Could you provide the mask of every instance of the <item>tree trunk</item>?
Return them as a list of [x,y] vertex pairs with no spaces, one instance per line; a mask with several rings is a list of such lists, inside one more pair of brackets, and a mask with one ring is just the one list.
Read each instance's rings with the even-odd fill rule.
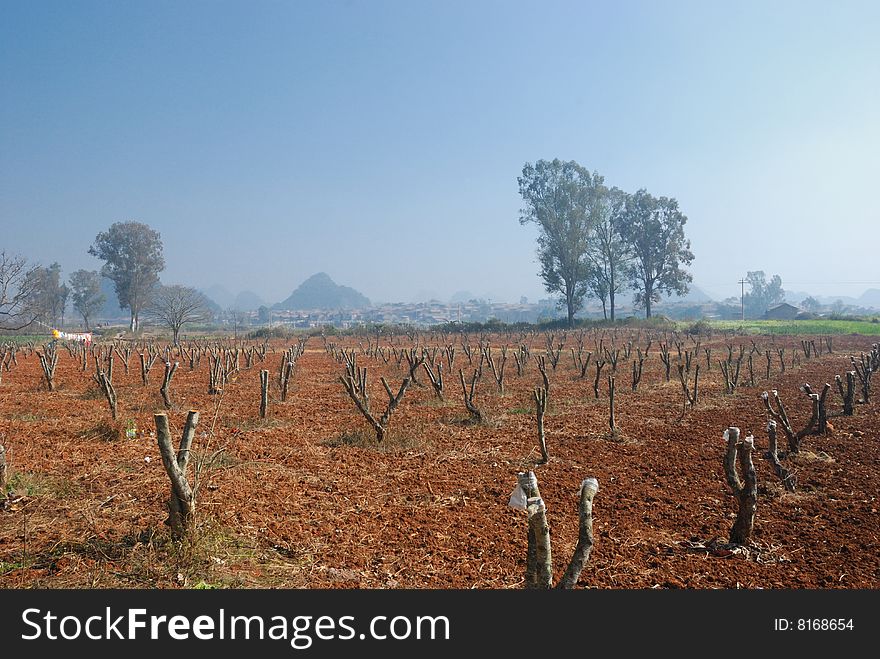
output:
[[535,564],[536,570],[534,588],[547,589],[552,588],[552,556],[550,540],[550,531],[546,516],[546,507],[540,496],[528,499],[528,521],[530,533],[535,536]]
[[[730,534],[730,543],[743,545],[748,543],[752,532],[756,510],[757,496],[757,483],[756,474],[751,456],[754,449],[754,439],[750,436],[740,441],[740,430],[736,427],[731,427],[724,433],[727,441],[727,451],[725,456],[724,467],[726,478],[738,502],[738,511],[736,520]],[[744,482],[741,481],[736,471],[736,462],[738,456]]]
[[796,484],[795,476],[788,471],[781,463],[778,456],[777,425],[775,421],[772,420],[768,422],[767,428],[769,445],[767,455],[773,466],[775,472],[782,482],[786,490],[794,493]]
[[6,497],[7,473],[6,451],[4,446],[0,443],[0,497]]
[[168,503],[169,517],[167,521],[171,528],[172,536],[176,539],[183,539],[192,526],[195,504],[195,496],[193,490],[186,477],[186,473],[190,457],[190,450],[199,418],[198,411],[189,411],[179,449],[175,455],[172,444],[167,414],[159,413],[154,415],[157,432],[157,440],[165,470],[171,482],[171,497]]
[[[526,588],[537,588],[536,542],[536,536],[530,523],[527,538],[527,550],[525,584]],[[540,495],[536,478],[534,472],[521,472],[517,474],[518,485],[523,491],[528,499],[539,499]]]
[[268,405],[268,386],[269,374],[268,370],[260,370],[261,395],[260,410],[259,409],[260,418],[266,418]]
[[582,482],[580,492],[579,515],[579,537],[574,553],[566,571],[556,588],[563,589],[571,589],[576,585],[580,575],[589,557],[594,544],[592,517],[592,509],[593,499],[599,488],[598,480],[594,478],[588,478]]
[[617,431],[615,419],[614,403],[615,387],[615,379],[613,375],[608,375],[609,401],[609,425],[611,434],[615,435]]
[[542,456],[541,463],[546,463],[550,460],[547,448],[544,426],[544,415],[546,410],[547,396],[547,389],[537,388],[534,391],[534,397],[536,404],[536,408],[537,428],[539,445]]

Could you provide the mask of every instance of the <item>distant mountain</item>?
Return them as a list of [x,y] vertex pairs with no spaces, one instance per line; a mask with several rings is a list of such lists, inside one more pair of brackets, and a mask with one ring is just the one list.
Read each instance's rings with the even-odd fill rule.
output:
[[205,300],[206,305],[209,310],[214,316],[218,316],[222,314],[224,309],[213,299],[211,297],[200,291]]
[[[683,296],[669,295],[663,296],[661,300],[661,304],[700,304],[712,302],[713,298],[701,288],[693,284],[689,284],[689,292]],[[618,295],[622,299],[624,298],[619,293]],[[633,293],[625,293],[626,294],[631,295]]]
[[845,305],[861,306],[859,299],[849,296],[839,295],[841,296],[813,296],[820,304],[829,306],[834,304],[839,300]]
[[873,288],[865,291],[858,299],[858,305],[869,308],[880,309],[880,289]]
[[208,288],[201,290],[202,293],[212,300],[223,309],[232,307],[236,298],[229,290],[218,284],[216,284]]
[[815,297],[806,292],[802,291],[793,291],[785,290],[784,301],[788,303],[796,306],[800,306],[800,303],[808,297]]
[[248,312],[256,310],[265,303],[257,294],[251,291],[242,291],[236,296],[234,301],[231,306],[232,310]]
[[346,286],[337,285],[326,273],[321,272],[310,277],[306,280],[284,301],[274,305],[274,309],[289,310],[328,309],[341,309],[364,308],[370,306],[370,300],[354,289]]
[[700,304],[713,301],[713,298],[705,291],[699,287],[693,284],[690,284],[688,293],[680,298],[674,297],[672,299],[688,303]]
[[806,292],[801,291],[797,292],[786,292],[785,299],[788,302],[797,305],[801,303],[806,297],[811,296],[823,306],[830,306],[835,304],[838,300],[845,305],[849,306],[880,309],[880,289],[866,289],[858,298],[845,295],[812,295]]

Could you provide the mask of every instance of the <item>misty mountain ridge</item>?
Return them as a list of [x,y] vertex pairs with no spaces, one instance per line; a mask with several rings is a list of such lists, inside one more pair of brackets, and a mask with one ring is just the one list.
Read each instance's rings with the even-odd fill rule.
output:
[[350,287],[336,284],[326,273],[321,272],[313,275],[300,284],[287,299],[274,305],[273,309],[284,310],[339,309],[353,309],[370,307],[370,300],[356,290]]
[[801,302],[808,297],[813,297],[821,306],[829,306],[833,305],[838,301],[847,306],[851,306],[872,309],[880,309],[880,289],[872,288],[864,291],[858,298],[845,295],[813,295],[807,292],[801,291],[786,291],[785,296],[785,301],[796,306],[800,306]]
[[233,306],[236,298],[230,291],[221,285],[215,284],[210,287],[205,289],[199,289],[200,292],[215,303],[222,308],[229,308]]
[[255,311],[265,304],[264,300],[258,295],[252,291],[248,290],[240,291],[230,306],[233,310],[246,312]]
[[661,298],[661,303],[678,303],[701,304],[715,301],[706,291],[694,284],[689,284],[689,289],[688,293],[682,296],[669,295]]
[[220,309],[228,309],[245,312],[255,311],[266,304],[264,300],[255,292],[248,290],[241,291],[237,295],[233,295],[228,289],[219,284],[215,284],[205,289],[199,289],[200,292]]

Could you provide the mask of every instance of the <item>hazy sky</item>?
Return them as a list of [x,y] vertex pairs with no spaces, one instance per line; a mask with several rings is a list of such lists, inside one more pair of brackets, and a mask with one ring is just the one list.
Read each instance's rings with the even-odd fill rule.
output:
[[102,265],[86,253],[97,233],[122,220],[144,221],[162,234],[167,264],[163,282],[253,290],[271,303],[283,299],[306,277],[320,270],[376,300],[408,300],[426,290],[444,299],[462,288],[497,300],[544,297],[535,258],[535,228],[520,226],[517,178],[526,162],[559,157],[598,171],[609,185],[676,197],[688,219],[695,283],[717,296],[739,295],[737,280],[753,269],[781,275],[786,289],[845,295],[880,286],[877,247],[880,212],[876,198],[880,137],[880,2],[482,2],[478,1],[92,2],[0,2],[0,248],[42,263],[60,262],[65,272]]

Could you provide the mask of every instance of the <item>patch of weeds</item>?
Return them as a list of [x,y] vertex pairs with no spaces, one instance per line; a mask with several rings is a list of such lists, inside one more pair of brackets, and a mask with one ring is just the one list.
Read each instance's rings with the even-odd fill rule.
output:
[[490,419],[484,414],[481,421],[476,420],[473,416],[463,417],[459,417],[449,420],[443,422],[454,426],[469,427],[478,427],[482,426],[489,427],[498,427],[501,425],[498,421]]
[[128,536],[125,544],[132,546],[126,562],[127,572],[122,576],[131,581],[141,584],[172,584],[179,587],[199,589],[218,589],[236,586],[235,578],[225,566],[231,563],[257,564],[261,562],[258,550],[232,531],[209,517],[198,522],[185,539],[177,541],[172,539],[169,533],[156,529],[150,529]]
[[125,431],[120,422],[104,419],[93,426],[81,432],[79,436],[83,439],[96,439],[100,441],[113,442],[125,438]]
[[512,408],[508,410],[508,414],[526,414],[530,415],[535,413],[534,409],[528,408],[524,408],[521,407],[517,408]]
[[417,437],[400,430],[391,429],[387,431],[383,441],[379,442],[373,431],[364,429],[346,431],[335,437],[325,440],[323,444],[330,447],[341,447],[345,446],[384,452],[402,451],[420,449],[424,449],[428,441],[421,437]]
[[179,575],[183,575],[185,582],[179,585],[190,583],[203,583],[214,588],[224,587],[223,566],[230,561],[239,562],[259,562],[258,550],[248,544],[231,530],[211,518],[200,521],[186,538],[178,542],[169,539],[165,547],[168,554],[167,566],[176,571],[175,578],[179,582]]
[[208,461],[210,455],[203,452],[193,452],[193,462],[197,465],[201,460],[205,461],[205,469],[211,470],[214,469],[227,469],[239,465],[242,461],[236,456],[231,454],[229,450],[224,450],[215,454],[212,460]]
[[7,484],[7,489],[10,492],[29,497],[44,496],[50,492],[51,488],[49,477],[44,474],[25,472],[16,472],[9,480]]
[[253,430],[257,430],[269,428],[279,427],[284,425],[284,421],[280,419],[276,419],[272,417],[270,408],[269,416],[265,419],[257,418],[242,420],[232,428],[230,432],[234,436],[238,436],[243,433]]
[[95,389],[90,388],[82,392],[77,398],[81,400],[93,400],[104,399],[105,397],[102,391]]
[[808,463],[815,462],[834,463],[835,459],[825,452],[821,450],[817,452],[807,451],[802,450],[797,453],[791,454],[789,456],[794,462],[803,462]]
[[45,474],[28,472],[16,472],[9,480],[7,484],[7,491],[21,496],[32,497],[49,496],[61,499],[79,495],[83,490],[82,486],[75,482],[59,477]]
[[616,428],[614,431],[599,433],[590,433],[584,436],[584,439],[591,440],[603,440],[615,443],[628,445],[633,444],[641,444],[640,440],[630,437],[622,432],[620,428]]
[[21,569],[28,569],[34,563],[31,561],[12,561],[10,562],[0,561],[0,576],[4,576]]
[[426,400],[416,404],[422,407],[435,408],[443,408],[454,407],[456,404],[451,401],[447,400],[441,400],[434,396]]
[[29,412],[23,413],[18,413],[14,412],[6,415],[10,421],[16,421],[33,422],[45,420],[47,417],[46,415]]

